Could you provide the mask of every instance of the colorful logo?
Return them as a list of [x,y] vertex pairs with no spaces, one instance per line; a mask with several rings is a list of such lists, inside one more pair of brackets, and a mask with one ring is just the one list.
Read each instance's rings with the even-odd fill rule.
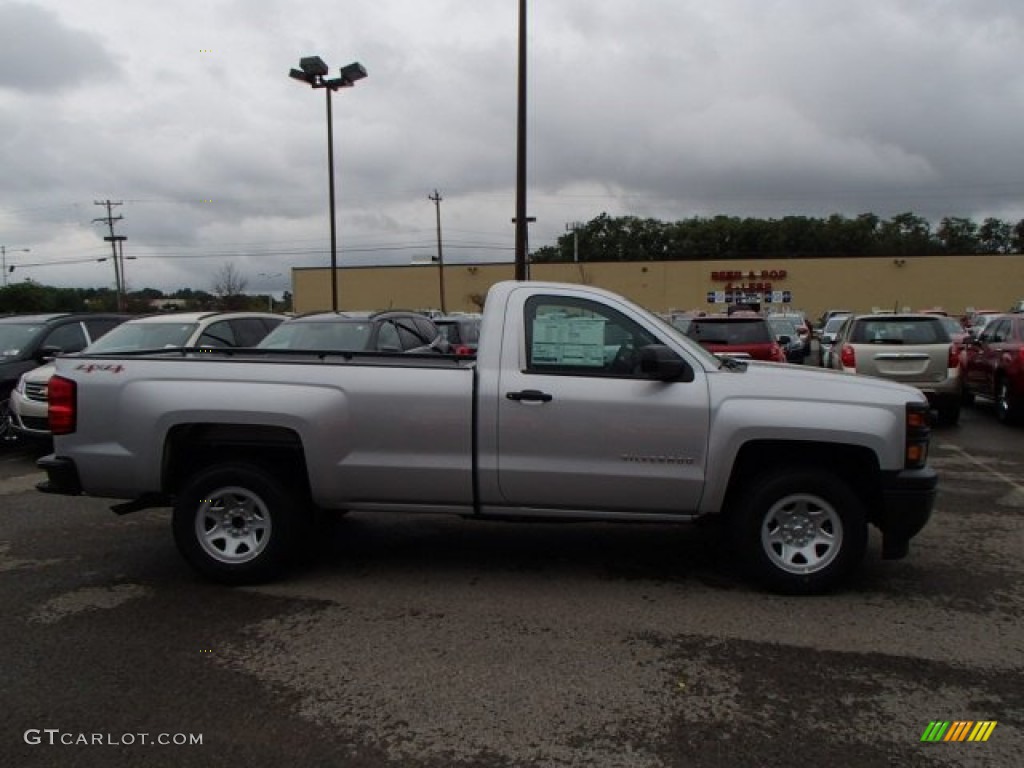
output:
[[921,736],[921,742],[961,742],[965,741],[980,742],[987,741],[997,725],[997,721],[931,721]]

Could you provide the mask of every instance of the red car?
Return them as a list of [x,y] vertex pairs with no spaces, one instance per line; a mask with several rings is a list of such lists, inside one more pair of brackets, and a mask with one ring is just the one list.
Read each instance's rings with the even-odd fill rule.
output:
[[785,363],[786,357],[784,350],[776,340],[765,318],[752,314],[719,315],[693,318],[685,334],[699,343],[709,351],[718,355],[767,361]]
[[990,400],[994,403],[997,417],[1004,422],[1018,421],[1024,406],[1024,314],[1005,314],[991,317],[977,338],[965,340],[960,360],[965,399],[969,401],[976,396]]

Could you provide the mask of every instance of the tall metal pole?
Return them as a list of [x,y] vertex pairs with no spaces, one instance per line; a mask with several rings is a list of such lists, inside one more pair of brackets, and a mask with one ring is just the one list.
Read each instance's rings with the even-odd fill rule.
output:
[[527,21],[526,0],[520,0],[519,5],[518,79],[517,118],[517,156],[515,236],[515,261],[514,278],[520,281],[527,280],[527,234],[526,169],[526,128],[527,56]]
[[328,156],[331,247],[331,302],[332,311],[337,312],[339,304],[337,278],[337,255],[334,170],[333,149],[333,134],[332,105],[331,94],[333,89],[329,84],[325,89],[327,96]]
[[427,198],[435,203],[436,215],[437,247],[437,258],[439,273],[439,288],[440,308],[442,312],[447,315],[445,294],[444,267],[442,244],[440,209],[440,203],[443,199],[435,187],[434,193]]

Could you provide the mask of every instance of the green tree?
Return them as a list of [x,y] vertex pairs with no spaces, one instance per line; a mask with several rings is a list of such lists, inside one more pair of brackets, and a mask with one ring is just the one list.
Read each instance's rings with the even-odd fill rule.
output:
[[979,252],[993,254],[1003,254],[1010,253],[1013,248],[1013,229],[1009,223],[990,217],[984,220],[978,231],[978,240]]

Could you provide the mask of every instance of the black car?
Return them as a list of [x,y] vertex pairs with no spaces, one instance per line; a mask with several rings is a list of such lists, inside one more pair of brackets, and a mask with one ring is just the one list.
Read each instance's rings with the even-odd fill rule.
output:
[[43,364],[58,354],[78,352],[116,326],[128,319],[130,315],[89,313],[64,313],[58,314],[14,315],[0,318],[0,440],[13,437],[9,419],[9,398],[21,375]]
[[435,318],[433,320],[448,342],[452,352],[458,356],[469,357],[475,357],[478,346],[481,322],[481,317],[477,315],[448,315]]
[[389,310],[377,312],[318,312],[289,319],[272,331],[259,343],[258,348],[314,351],[422,353],[449,353],[449,346],[442,333],[431,319],[420,313],[402,310]]

